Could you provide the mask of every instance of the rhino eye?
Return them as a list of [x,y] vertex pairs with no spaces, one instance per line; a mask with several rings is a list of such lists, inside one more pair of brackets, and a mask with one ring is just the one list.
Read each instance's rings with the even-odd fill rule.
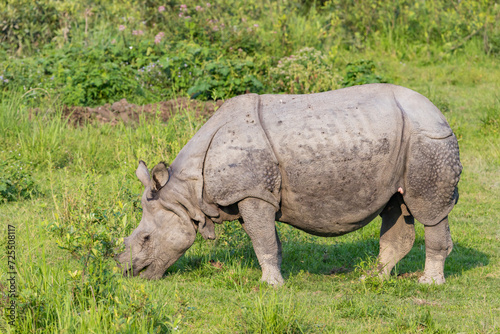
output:
[[151,235],[145,235],[143,238],[143,243],[147,242],[148,240],[149,242],[150,236]]

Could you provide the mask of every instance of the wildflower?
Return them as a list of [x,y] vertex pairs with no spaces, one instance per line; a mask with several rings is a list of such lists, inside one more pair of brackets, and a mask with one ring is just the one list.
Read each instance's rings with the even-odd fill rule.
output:
[[111,44],[116,44],[116,40],[114,39],[112,39]]
[[238,48],[238,52],[242,52],[243,50],[240,48]]
[[183,17],[183,13],[181,13],[183,12],[179,13],[179,17],[183,18],[181,17]]
[[133,49],[133,46],[129,46],[129,49]]
[[260,26],[258,24],[254,24],[254,27],[258,28]]
[[132,35],[136,36],[137,34],[138,36],[138,31],[137,30],[133,30],[132,33]]
[[180,11],[187,11],[187,5],[183,4],[181,4],[180,7]]
[[197,6],[195,7],[196,11],[203,11],[203,8],[201,6]]
[[163,6],[159,6],[158,9],[159,12],[161,12],[165,11],[165,7]]
[[126,26],[122,25],[119,26],[119,31],[124,31],[126,28]]
[[162,37],[164,37],[165,33],[163,32],[159,32],[155,37],[155,41],[154,39],[155,44],[159,44],[161,41]]
[[190,16],[185,16],[185,19],[190,19],[192,17]]
[[206,6],[209,7],[212,5],[210,3],[206,3]]
[[10,81],[7,79],[2,80],[5,82],[3,83],[8,83]]
[[246,22],[247,21],[246,18],[242,17],[241,20],[242,22]]
[[218,31],[219,30],[218,26],[213,26],[212,30],[213,28],[213,31]]

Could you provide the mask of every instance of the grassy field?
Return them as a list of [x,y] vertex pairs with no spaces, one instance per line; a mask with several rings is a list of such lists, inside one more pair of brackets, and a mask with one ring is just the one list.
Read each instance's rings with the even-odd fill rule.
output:
[[[335,66],[361,59],[371,59],[377,67],[377,73],[393,82],[413,89],[430,98],[442,111],[458,137],[463,171],[459,185],[460,199],[449,218],[454,247],[445,265],[446,284],[439,286],[420,285],[416,283],[425,263],[423,225],[416,224],[416,240],[413,249],[397,266],[395,275],[385,281],[373,278],[359,280],[374,265],[378,251],[380,217],[361,230],[338,238],[314,237],[283,224],[277,224],[284,252],[282,270],[287,283],[276,289],[259,283],[261,272],[249,239],[235,221],[216,227],[217,240],[207,242],[199,236],[187,253],[158,281],[122,278],[111,258],[123,238],[135,228],[141,218],[140,197],[142,186],[134,174],[139,158],[151,165],[163,160],[170,162],[206,120],[196,117],[193,110],[183,110],[164,124],[159,120],[142,121],[133,125],[90,124],[75,128],[61,118],[62,104],[53,92],[36,101],[23,90],[4,89],[0,103],[0,218],[2,225],[0,246],[3,250],[15,244],[15,285],[12,284],[7,252],[0,253],[0,332],[17,333],[365,333],[499,333],[500,328],[500,64],[498,56],[484,51],[484,38],[472,38],[455,52],[445,53],[431,45],[421,50],[414,44],[404,46],[373,40],[363,48],[335,48]],[[15,325],[10,324],[10,306],[15,301]],[[308,44],[307,40],[290,47],[292,54]],[[41,112],[33,114],[34,101]],[[334,76],[345,75],[340,67]],[[22,58],[8,58],[14,64]],[[17,296],[9,297],[13,288]],[[174,94],[187,94],[181,90]]]

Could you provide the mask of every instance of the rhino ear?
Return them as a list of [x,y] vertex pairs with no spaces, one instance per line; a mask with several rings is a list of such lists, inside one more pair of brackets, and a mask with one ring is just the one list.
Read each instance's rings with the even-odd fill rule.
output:
[[135,173],[138,178],[144,186],[145,187],[147,187],[150,183],[150,177],[149,172],[146,165],[144,161],[140,160],[139,163],[139,165]]
[[167,164],[165,162],[161,162],[155,166],[152,170],[152,187],[155,191],[159,191],[160,189],[166,185],[169,179],[169,173]]
[[199,232],[205,240],[209,239],[214,241],[215,237],[215,227],[213,221],[207,217],[206,217],[204,222],[200,222],[198,226],[198,230]]

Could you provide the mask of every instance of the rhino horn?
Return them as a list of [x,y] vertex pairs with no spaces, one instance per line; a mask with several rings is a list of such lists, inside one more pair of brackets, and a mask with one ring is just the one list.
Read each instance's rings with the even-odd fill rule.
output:
[[213,221],[207,217],[206,217],[204,221],[205,222],[199,222],[198,229],[198,231],[206,241],[208,239],[210,240],[214,240],[216,236],[215,235],[215,227]]

